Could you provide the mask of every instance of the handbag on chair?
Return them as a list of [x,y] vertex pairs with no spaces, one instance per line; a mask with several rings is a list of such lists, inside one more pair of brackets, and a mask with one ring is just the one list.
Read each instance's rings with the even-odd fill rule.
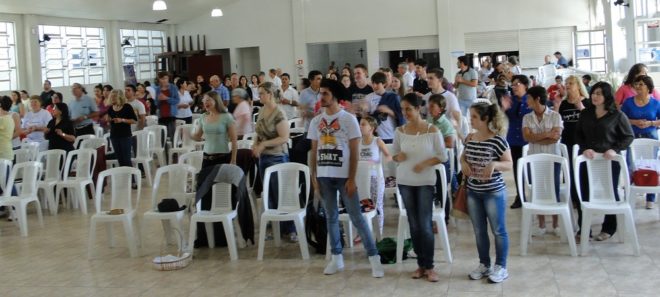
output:
[[632,175],[633,184],[636,186],[654,187],[659,185],[659,175],[657,171],[650,169],[639,169],[634,171]]

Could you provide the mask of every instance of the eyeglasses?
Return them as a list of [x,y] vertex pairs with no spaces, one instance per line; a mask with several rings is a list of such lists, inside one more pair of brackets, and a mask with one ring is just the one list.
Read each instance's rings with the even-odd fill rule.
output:
[[512,87],[517,86],[515,87],[522,85],[522,83],[518,82],[514,82],[516,83],[512,83],[511,87],[512,85]]

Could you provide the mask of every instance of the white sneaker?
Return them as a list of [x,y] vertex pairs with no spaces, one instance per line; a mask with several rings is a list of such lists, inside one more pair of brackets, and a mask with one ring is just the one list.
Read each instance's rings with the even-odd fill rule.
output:
[[371,265],[372,272],[372,276],[375,278],[382,278],[384,275],[384,270],[380,260],[380,256],[379,255],[375,255],[373,256],[369,256],[369,261]]
[[537,228],[532,232],[532,236],[534,236],[538,237],[542,236],[546,234],[546,228]]
[[332,255],[331,260],[327,265],[324,270],[324,274],[327,275],[331,275],[336,273],[339,271],[343,271],[344,268],[343,255],[339,254],[340,255]]
[[551,229],[550,232],[551,233],[555,235],[553,236],[561,237],[561,232],[562,232],[560,228],[558,227]]
[[483,263],[479,263],[481,264],[476,269],[469,273],[469,278],[473,280],[478,280],[490,275],[492,271],[490,267],[486,267]]
[[493,270],[491,274],[488,276],[489,282],[494,283],[499,283],[507,279],[509,275],[508,274],[507,269],[499,265],[495,265]]

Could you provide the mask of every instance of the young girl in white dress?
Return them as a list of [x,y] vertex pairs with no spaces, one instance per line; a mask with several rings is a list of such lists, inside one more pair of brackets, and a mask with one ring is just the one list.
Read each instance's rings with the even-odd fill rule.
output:
[[382,238],[383,224],[384,223],[383,200],[385,185],[381,163],[381,153],[386,162],[391,161],[391,156],[384,142],[374,134],[378,124],[374,117],[367,116],[360,119],[360,128],[362,136],[359,147],[359,161],[370,161],[379,166],[372,172],[370,194],[371,192],[371,200],[375,203],[377,211],[379,233],[377,234],[378,238]]

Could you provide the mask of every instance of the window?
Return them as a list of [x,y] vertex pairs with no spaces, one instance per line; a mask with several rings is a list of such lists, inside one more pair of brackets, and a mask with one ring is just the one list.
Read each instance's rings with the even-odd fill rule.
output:
[[657,14],[660,9],[660,0],[635,0],[634,6],[635,10],[635,17],[650,18],[657,17]]
[[39,37],[45,39],[41,43],[41,58],[42,78],[50,80],[53,87],[73,85],[73,83],[90,84],[101,83],[107,80],[106,49],[104,29],[100,28],[57,26],[39,25]]
[[153,80],[156,75],[156,56],[164,51],[165,31],[132,30],[122,29],[120,32],[120,38],[122,42],[122,62],[124,66],[133,64],[136,78],[138,81]]
[[607,70],[606,56],[605,31],[603,30],[590,30],[588,31],[580,31],[576,32],[576,68],[587,71],[598,72],[606,72]]
[[17,79],[16,54],[16,44],[14,24],[9,22],[0,22],[0,91],[16,90],[18,88]]
[[656,18],[654,19],[640,19],[636,20],[635,25],[636,30],[635,34],[637,63],[642,63],[646,64],[651,72],[656,72],[660,71],[660,18]]

